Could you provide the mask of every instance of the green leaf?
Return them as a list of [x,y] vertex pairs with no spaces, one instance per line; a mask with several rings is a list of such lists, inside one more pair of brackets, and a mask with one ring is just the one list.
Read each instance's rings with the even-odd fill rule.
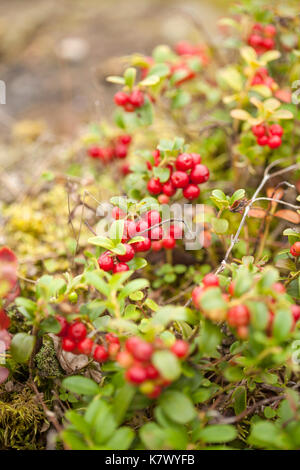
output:
[[292,315],[290,310],[285,310],[279,309],[281,310],[277,310],[275,316],[273,326],[273,333],[275,337],[278,341],[284,341],[288,337],[291,330],[292,324]]
[[149,281],[145,279],[136,279],[134,280],[129,282],[122,290],[119,295],[119,299],[123,299],[127,297],[132,293],[146,288],[149,287]]
[[238,386],[235,390],[232,395],[232,396],[234,407],[235,414],[237,415],[241,413],[246,409],[247,403],[247,391],[246,387],[242,386]]
[[49,316],[49,317],[43,320],[40,324],[40,328],[41,332],[47,332],[57,334],[61,330],[61,326],[57,319],[53,316]]
[[125,85],[129,87],[131,90],[134,85],[136,77],[136,69],[132,67],[130,67],[125,70],[124,75]]
[[114,247],[114,243],[108,238],[100,236],[96,236],[88,239],[88,243],[94,245],[99,246],[106,249],[106,250],[110,250]]
[[266,450],[278,449],[282,449],[286,448],[287,444],[285,437],[282,434],[280,428],[271,422],[261,421],[260,422],[253,424],[250,435],[248,441],[252,446],[263,448]]
[[97,395],[99,392],[99,386],[91,379],[86,377],[80,376],[73,376],[65,378],[62,382],[62,386],[72,392],[77,394],[88,395],[88,396],[93,395]]
[[109,230],[109,238],[115,242],[114,245],[115,246],[120,243],[123,236],[124,228],[124,219],[120,219],[113,222]]
[[164,446],[165,436],[164,432],[156,423],[152,422],[148,422],[140,428],[139,433],[141,440],[147,449],[153,450],[162,449]]
[[185,307],[169,306],[165,306],[158,309],[156,313],[153,317],[153,323],[158,324],[165,326],[171,322],[178,321],[186,321],[187,323],[194,324],[196,321],[196,317],[195,313],[191,310]]
[[201,305],[204,310],[214,310],[225,309],[226,307],[226,303],[222,296],[222,293],[220,288],[216,287],[213,287],[206,290],[201,297],[200,302]]
[[234,426],[230,425],[210,425],[200,431],[198,435],[200,440],[206,443],[222,443],[229,442],[233,440],[237,437],[237,431]]
[[170,176],[170,169],[168,168],[154,167],[153,173],[154,171],[154,176],[159,179],[161,183],[164,183],[169,180]]
[[214,217],[211,221],[213,229],[217,234],[222,234],[226,233],[229,227],[229,222],[225,219]]
[[177,357],[170,351],[166,350],[156,351],[152,357],[152,361],[154,365],[165,379],[173,381],[180,377],[181,371],[180,363]]
[[217,348],[220,344],[222,340],[222,336],[223,336],[219,327],[208,320],[204,320],[201,327],[199,338],[199,348],[202,353],[207,356],[216,357],[217,353]]
[[96,288],[96,289],[107,297],[109,297],[110,291],[108,284],[103,280],[101,272],[97,271],[92,271],[94,272],[86,272],[85,275],[86,282]]
[[13,358],[17,363],[25,363],[29,360],[33,350],[37,338],[26,333],[17,333],[13,338],[10,347],[10,351]]
[[167,416],[176,423],[183,424],[187,423],[193,420],[197,415],[196,411],[191,400],[183,393],[176,391],[171,390],[163,393],[159,401],[160,405]]
[[230,205],[231,205],[238,200],[242,199],[245,195],[245,191],[244,189],[240,189],[236,191],[235,191],[233,195],[230,198],[230,202],[229,200]]
[[128,427],[123,426],[118,429],[117,429],[111,438],[106,442],[105,447],[106,449],[113,450],[128,450],[135,436],[134,430]]
[[124,419],[129,406],[136,392],[136,388],[126,382],[123,386],[118,388],[115,394],[113,408],[114,406],[114,413],[117,423],[120,424],[122,423]]

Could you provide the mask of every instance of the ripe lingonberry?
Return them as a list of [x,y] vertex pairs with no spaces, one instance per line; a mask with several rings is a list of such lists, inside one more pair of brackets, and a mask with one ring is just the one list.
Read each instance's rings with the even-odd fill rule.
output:
[[237,327],[244,326],[248,325],[248,324],[250,320],[250,313],[246,305],[237,305],[237,306],[231,307],[228,312],[227,317],[228,324],[233,327]]
[[116,105],[119,106],[123,106],[128,103],[129,103],[129,97],[125,92],[119,91],[121,92],[117,92],[114,96],[114,100]]
[[219,280],[218,276],[212,273],[209,273],[205,275],[202,281],[205,287],[215,287],[219,286]]
[[105,362],[108,358],[109,357],[108,352],[103,345],[97,345],[93,353],[93,358],[98,362]]
[[176,246],[176,242],[174,238],[170,236],[171,237],[165,238],[162,240],[162,244],[165,249],[172,249]]
[[64,337],[62,340],[62,348],[64,351],[71,352],[76,348],[76,342],[71,339],[68,337]]
[[134,384],[139,384],[143,382],[147,379],[147,375],[145,370],[146,369],[138,365],[134,365],[127,370],[125,376],[128,381]]
[[131,366],[133,362],[133,358],[131,354],[129,352],[125,351],[120,351],[122,352],[119,352],[116,359],[117,361],[122,367],[127,368]]
[[160,397],[161,391],[162,391],[160,386],[159,385],[155,385],[152,391],[148,395],[147,393],[148,398],[153,399],[158,398],[159,395]]
[[274,25],[270,24],[269,24],[264,27],[264,34],[269,37],[272,37],[276,35],[276,27]]
[[125,348],[126,348],[128,352],[133,353],[137,345],[141,343],[142,340],[138,337],[134,336],[127,339],[125,343]]
[[57,332],[57,336],[62,337],[66,336],[67,334],[68,328],[68,324],[67,319],[62,316],[58,315],[54,318],[60,323],[61,328],[59,332],[58,334]]
[[126,219],[124,222],[124,226],[122,240],[121,239],[122,243],[123,243],[127,241],[131,238],[133,238],[136,234],[136,225],[134,221]]
[[159,179],[157,178],[152,177],[148,182],[147,184],[147,188],[150,194],[155,195],[161,194],[163,186]]
[[199,286],[198,286],[194,288],[192,292],[192,298],[194,306],[198,309],[200,308],[200,301],[201,297],[203,294],[205,289],[203,287]]
[[120,342],[119,338],[115,335],[111,333],[107,333],[105,336],[106,341],[110,343],[118,344],[119,346]]
[[113,273],[116,273],[125,272],[129,270],[129,266],[125,263],[123,262],[119,262],[121,263],[116,263],[113,268]]
[[295,257],[299,257],[300,255],[300,240],[299,242],[295,242],[291,247],[290,249],[290,253]]
[[184,188],[183,191],[183,195],[186,199],[191,200],[197,199],[199,197],[200,193],[200,188],[195,184],[190,184]]
[[112,210],[112,217],[116,220],[118,220],[124,218],[126,214],[118,207],[114,207]]
[[144,94],[141,90],[137,89],[138,90],[133,90],[129,98],[132,105],[138,108],[144,105]]
[[150,210],[150,211],[146,213],[146,221],[148,222],[149,226],[155,225],[161,222],[161,218],[160,213],[156,210]]
[[147,377],[147,379],[153,380],[159,377],[159,371],[151,364],[147,366],[146,365],[145,369]]
[[174,195],[176,193],[176,189],[173,185],[171,181],[171,180],[165,183],[164,184],[162,190],[165,195],[170,197]]
[[282,141],[280,136],[276,135],[273,135],[269,137],[268,142],[268,146],[273,149],[277,148],[281,145]]
[[149,361],[151,357],[153,352],[153,348],[151,344],[146,342],[147,341],[141,341],[136,344],[136,345],[132,353],[135,359],[144,362]]
[[176,340],[174,344],[172,345],[171,350],[177,357],[181,358],[185,357],[188,353],[189,349],[189,344],[186,342],[182,340]]
[[163,230],[161,226],[159,226],[151,229],[149,233],[149,236],[151,240],[161,240],[163,237]]
[[280,137],[283,135],[283,129],[281,125],[277,124],[272,124],[269,128],[270,133],[274,135],[276,135]]
[[201,164],[197,164],[192,170],[190,174],[190,178],[193,183],[197,184],[201,184],[206,182],[209,178],[209,171],[207,167],[205,165]]
[[152,250],[155,251],[161,251],[162,247],[163,247],[162,245],[162,241],[160,240],[156,241],[152,241],[151,246]]
[[192,168],[194,165],[193,159],[191,155],[187,153],[181,153],[177,158],[175,162],[176,169],[182,171],[186,171]]
[[262,40],[262,44],[265,49],[270,50],[274,48],[275,44],[274,40],[272,38],[266,37],[268,38],[263,38]]
[[230,296],[234,296],[234,293],[235,285],[234,281],[231,281],[228,288],[228,293],[229,291]]
[[264,126],[262,125],[255,125],[257,126],[252,126],[252,128],[251,129],[253,134],[257,137],[261,137],[266,134],[265,133],[266,131]]
[[131,143],[132,137],[130,135],[126,134],[122,135],[118,137],[118,141],[125,145],[129,145]]
[[88,155],[93,158],[101,158],[103,156],[103,152],[102,148],[95,146],[88,149]]
[[186,172],[180,171],[175,171],[171,176],[171,181],[172,183],[175,188],[183,188],[187,186],[189,182],[189,177]]
[[278,293],[283,294],[287,291],[286,290],[283,284],[282,284],[278,282],[277,282],[272,285],[272,290]]
[[127,146],[121,143],[120,143],[115,146],[115,153],[116,157],[122,159],[126,157],[128,151]]
[[108,348],[108,353],[110,357],[115,359],[115,358],[118,353],[120,349],[120,344],[114,343],[109,343]]
[[81,322],[75,322],[71,324],[68,329],[68,337],[77,342],[82,340],[86,337],[87,331],[86,326]]
[[196,153],[190,153],[190,157],[191,156],[193,160],[193,164],[194,166],[201,163],[202,159],[200,155]]
[[296,305],[292,305],[291,308],[292,313],[293,317],[295,323],[299,321],[300,317],[300,306]]
[[264,135],[258,138],[257,139],[257,144],[260,146],[266,146],[268,144],[269,140],[268,136],[266,135]]
[[170,200],[169,196],[168,196],[164,194],[160,194],[158,197],[158,201],[161,205],[168,204]]
[[106,251],[108,252],[103,253],[98,259],[98,264],[100,268],[101,269],[105,271],[109,271],[113,269],[114,265],[114,261],[112,257],[110,256],[110,252]]
[[135,253],[134,249],[131,244],[125,244],[125,250],[126,250],[125,254],[121,255],[117,255],[118,260],[122,262],[128,262],[134,258]]
[[260,36],[256,34],[251,34],[248,40],[248,44],[255,49],[260,46],[262,45],[263,38]]
[[144,241],[137,242],[132,244],[133,247],[135,252],[141,252],[148,251],[151,247],[151,241],[149,238],[145,238]]
[[87,355],[91,354],[92,349],[94,345],[94,343],[90,338],[86,338],[82,340],[77,344],[78,353],[79,352],[82,354]]

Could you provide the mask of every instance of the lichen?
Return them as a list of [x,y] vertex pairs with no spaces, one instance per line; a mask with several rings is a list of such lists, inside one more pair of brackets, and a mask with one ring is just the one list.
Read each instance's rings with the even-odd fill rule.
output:
[[35,355],[35,363],[39,373],[40,377],[47,378],[56,378],[62,376],[62,370],[57,359],[55,350],[52,341],[48,339],[41,348],[39,352]]

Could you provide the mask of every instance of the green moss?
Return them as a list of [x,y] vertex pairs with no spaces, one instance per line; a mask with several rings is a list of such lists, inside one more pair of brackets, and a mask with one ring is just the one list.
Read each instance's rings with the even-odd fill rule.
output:
[[55,350],[52,341],[48,340],[41,348],[39,352],[35,355],[35,363],[38,370],[39,375],[43,378],[54,378],[62,376],[62,370],[57,359]]
[[30,388],[25,385],[21,391],[11,393],[1,392],[0,409],[0,449],[34,450],[44,448],[44,442],[40,439],[39,432],[45,420],[44,414]]

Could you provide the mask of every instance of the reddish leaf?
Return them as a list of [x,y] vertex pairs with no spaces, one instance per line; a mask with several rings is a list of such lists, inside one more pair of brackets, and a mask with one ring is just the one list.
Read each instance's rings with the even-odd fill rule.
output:
[[291,210],[285,209],[277,211],[274,215],[276,215],[275,216],[290,222],[294,224],[299,224],[300,222],[300,215],[297,213]]
[[263,209],[253,207],[255,208],[251,208],[248,214],[251,217],[260,218],[258,219],[263,219],[267,214],[267,212]]
[[0,330],[9,328],[10,324],[10,320],[9,318],[3,309],[1,309],[0,312]]
[[0,264],[1,262],[10,263],[14,263],[16,266],[17,264],[17,258],[11,249],[5,246],[1,248],[0,249]]

